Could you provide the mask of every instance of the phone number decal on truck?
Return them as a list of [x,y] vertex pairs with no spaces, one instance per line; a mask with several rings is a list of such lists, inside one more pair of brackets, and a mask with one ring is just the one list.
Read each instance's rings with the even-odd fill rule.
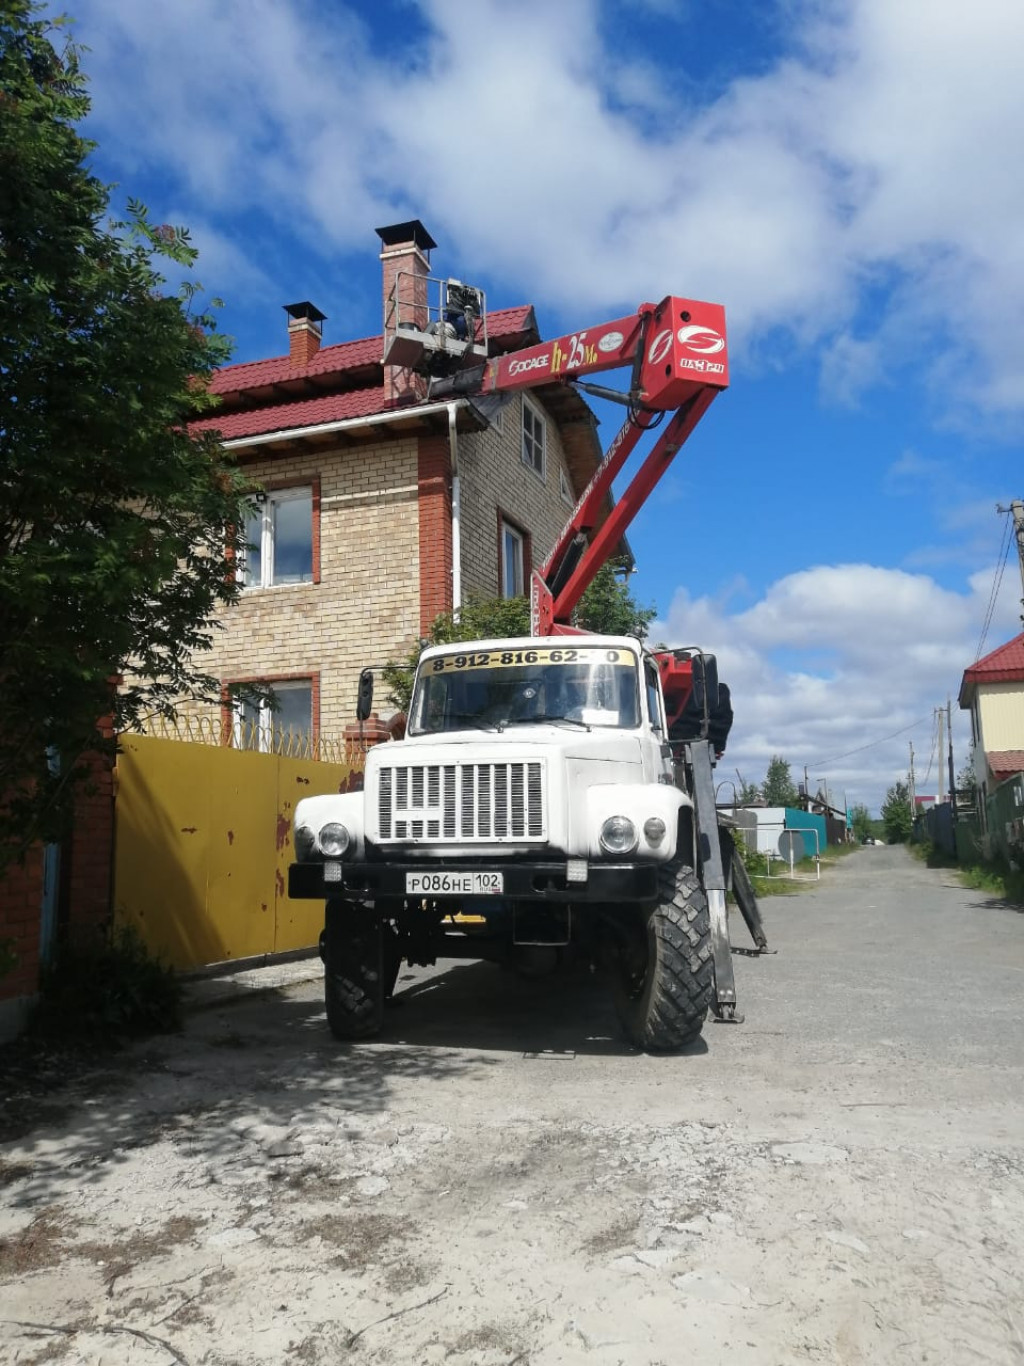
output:
[[537,664],[632,664],[632,657],[628,651],[613,649],[565,648],[535,648],[519,650],[487,651],[475,653],[465,653],[435,658],[430,663],[430,672],[435,673],[457,670],[488,669]]

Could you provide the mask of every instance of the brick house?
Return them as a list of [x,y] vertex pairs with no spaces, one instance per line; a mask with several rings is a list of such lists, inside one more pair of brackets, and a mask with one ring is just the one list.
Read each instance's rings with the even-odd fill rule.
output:
[[[213,381],[223,406],[196,426],[217,431],[264,493],[254,508],[247,539],[254,547],[241,570],[247,585],[239,603],[225,613],[209,659],[209,670],[225,682],[270,681],[278,698],[277,725],[337,738],[352,721],[360,669],[401,658],[439,615],[473,596],[514,595],[527,591],[532,566],[544,558],[601,456],[594,415],[575,391],[557,384],[512,398],[428,400],[426,380],[408,366],[407,321],[411,310],[418,328],[437,316],[432,291],[447,284],[430,276],[431,238],[419,220],[380,229],[384,318],[383,335],[322,345],[323,313],[310,302],[287,306],[288,355],[225,367]],[[532,306],[523,306],[486,313],[486,353],[494,355],[540,341]]]
[[960,708],[970,712],[974,774],[980,798],[979,809],[984,814],[986,799],[1000,783],[1024,770],[1024,632],[983,657],[964,671],[958,698]]

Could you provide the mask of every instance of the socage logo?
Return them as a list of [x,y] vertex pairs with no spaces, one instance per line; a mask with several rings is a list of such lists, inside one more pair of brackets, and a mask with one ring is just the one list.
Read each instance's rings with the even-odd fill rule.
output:
[[649,364],[657,364],[666,358],[671,347],[672,339],[672,329],[667,329],[657,335],[649,348],[648,357]]
[[725,347],[725,339],[715,330],[707,326],[698,324],[690,324],[679,329],[677,339],[680,344],[692,352],[699,355],[712,355],[722,351]]
[[550,352],[532,358],[512,361],[509,366],[509,377],[522,373],[537,369],[545,369],[549,367],[550,361]]

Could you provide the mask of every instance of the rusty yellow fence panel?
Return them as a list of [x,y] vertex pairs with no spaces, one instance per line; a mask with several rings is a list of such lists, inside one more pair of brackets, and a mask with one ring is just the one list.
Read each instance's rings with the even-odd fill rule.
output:
[[350,766],[135,735],[122,737],[117,767],[116,838],[114,893],[115,922],[136,927],[147,947],[177,969],[315,946],[322,924],[322,906],[317,902],[291,901],[287,896],[287,868],[292,859],[290,826],[296,800],[304,794],[342,789],[350,779]]

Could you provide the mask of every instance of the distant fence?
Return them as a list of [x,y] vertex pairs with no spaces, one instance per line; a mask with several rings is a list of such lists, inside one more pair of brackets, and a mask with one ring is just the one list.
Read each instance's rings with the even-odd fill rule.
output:
[[1000,857],[1007,862],[1012,869],[1019,870],[1024,864],[1024,774],[1016,774],[997,786],[987,799],[986,808],[987,841],[992,852],[989,857]]
[[1024,774],[1016,774],[1002,783],[987,797],[984,825],[976,808],[967,806],[959,792],[956,815],[950,802],[934,806],[916,819],[914,827],[914,840],[926,840],[964,863],[1001,860],[1015,870],[1024,867]]

